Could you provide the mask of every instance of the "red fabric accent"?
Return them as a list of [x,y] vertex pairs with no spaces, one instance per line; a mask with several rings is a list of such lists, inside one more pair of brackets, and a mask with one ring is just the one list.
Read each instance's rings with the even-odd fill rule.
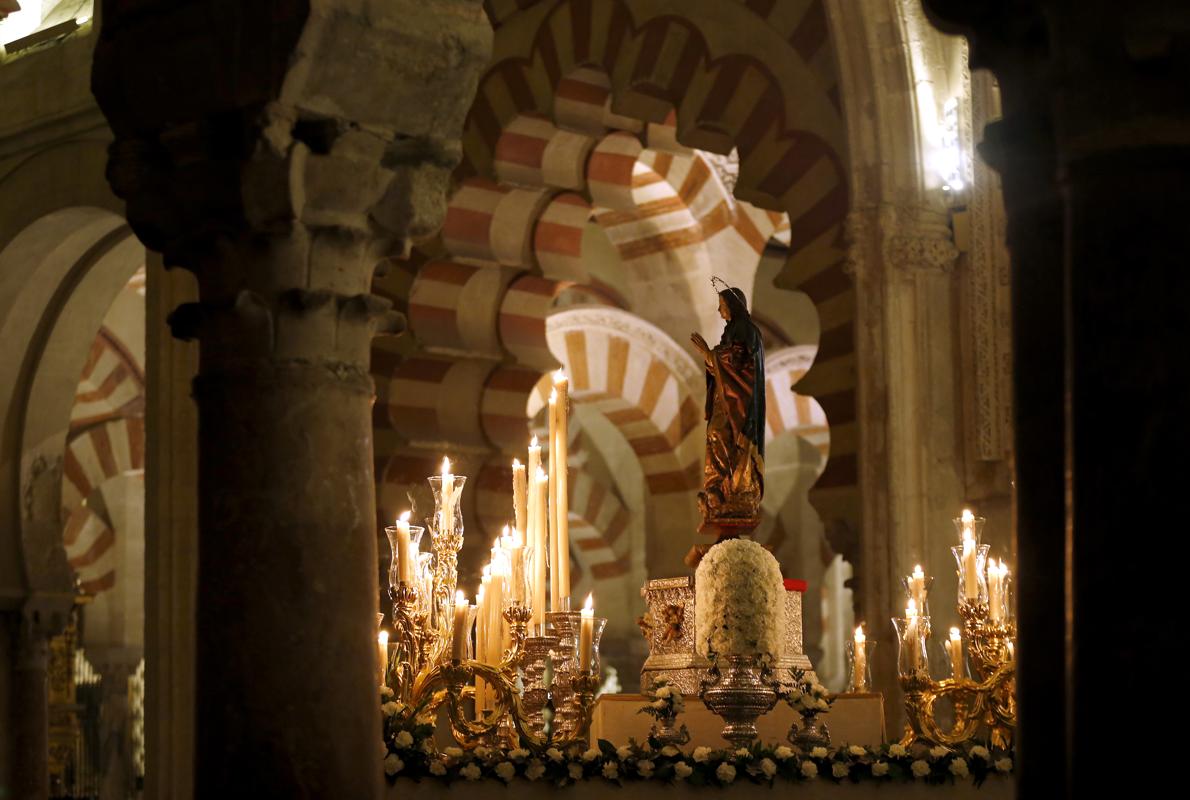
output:
[[808,583],[806,581],[798,579],[789,579],[787,578],[783,580],[784,587],[786,591],[795,591],[805,593],[808,587]]

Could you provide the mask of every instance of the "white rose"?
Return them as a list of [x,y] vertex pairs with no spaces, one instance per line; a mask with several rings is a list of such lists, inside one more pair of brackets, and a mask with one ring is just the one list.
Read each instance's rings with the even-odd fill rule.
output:
[[526,768],[525,775],[526,778],[531,781],[537,781],[545,772],[545,767],[543,763],[536,759],[531,760]]
[[737,748],[734,753],[736,757],[744,759],[750,759],[752,756],[751,752],[745,748]]
[[622,761],[628,759],[632,755],[632,751],[630,747],[626,746],[622,746],[617,749],[616,754],[618,758]]
[[583,775],[583,768],[581,764],[575,763],[570,763],[567,768],[569,776],[572,780],[577,781],[582,779]]
[[654,701],[650,704],[650,707],[656,710],[661,710],[665,709],[667,704],[664,700],[659,699]]
[[439,760],[435,759],[430,762],[429,769],[430,773],[436,776],[442,776],[446,774],[447,770],[446,765]]
[[851,745],[848,749],[849,753],[854,756],[861,757],[867,755],[867,751],[865,747],[857,745]]
[[556,748],[550,747],[544,754],[551,760],[555,762],[560,762],[565,758],[562,752]]
[[511,781],[515,776],[516,772],[514,764],[508,761],[504,761],[496,766],[495,771],[498,777],[499,777],[507,783]]
[[956,758],[951,761],[949,768],[951,773],[959,777],[967,777],[969,773],[968,765],[965,759],[960,758]]
[[908,753],[907,749],[899,743],[890,744],[889,751],[889,755],[895,757],[906,757]]
[[716,770],[716,776],[723,784],[731,783],[736,776],[736,771],[735,767],[725,762],[720,764]]
[[491,749],[485,746],[477,746],[474,751],[475,756],[481,759],[485,759],[492,753]]
[[590,748],[583,753],[581,757],[584,762],[590,762],[600,757],[601,753],[599,749],[595,748]]
[[777,767],[775,762],[768,758],[765,758],[760,761],[759,766],[761,770],[766,777],[771,778],[777,773]]
[[618,776],[618,766],[616,763],[608,761],[603,765],[602,772],[603,777],[610,780],[615,780]]
[[529,751],[523,748],[516,748],[508,752],[509,757],[514,760],[521,760],[528,757],[531,753]]
[[801,762],[800,773],[806,778],[812,778],[816,777],[818,773],[818,769],[815,763],[809,760]]
[[407,731],[400,731],[395,738],[395,744],[401,748],[408,748],[412,746],[414,742],[413,736]]
[[400,772],[404,767],[404,762],[395,754],[389,754],[384,760],[383,764],[386,775],[393,776]]
[[655,766],[654,762],[650,760],[642,760],[637,763],[637,770],[640,775],[645,778],[651,777]]
[[468,781],[477,781],[481,776],[481,771],[478,765],[474,763],[469,763],[460,770],[460,774]]
[[911,769],[912,773],[916,778],[920,778],[924,777],[930,773],[930,766],[928,762],[919,759],[912,762]]
[[873,763],[871,768],[873,776],[880,777],[887,775],[889,771],[889,766],[887,762],[881,761]]
[[839,779],[847,777],[849,773],[849,767],[846,763],[840,762],[834,762],[832,765],[832,773],[834,777]]
[[1013,760],[1007,756],[996,760],[994,765],[996,770],[999,772],[1004,773],[1010,772],[1013,768]]
[[693,769],[685,761],[679,761],[674,764],[674,768],[675,776],[680,779],[684,779],[693,773]]
[[828,757],[828,752],[826,748],[819,746],[811,749],[810,754],[811,758],[822,759]]
[[971,756],[986,761],[990,761],[990,754],[986,747],[979,745],[977,745],[971,748],[970,753]]
[[674,757],[680,754],[680,750],[676,746],[672,745],[666,745],[660,751],[662,755],[669,757]]
[[824,711],[829,710],[830,704],[824,699],[819,699],[815,701],[815,707],[819,710]]
[[380,685],[380,692],[381,696],[386,698],[394,696],[394,691],[386,685]]
[[398,703],[389,701],[381,705],[382,714],[386,717],[394,717],[398,712]]
[[792,757],[793,753],[792,749],[783,745],[777,747],[774,752],[777,758],[781,760],[786,760]]
[[707,761],[711,754],[711,749],[705,746],[695,747],[692,755],[695,761],[699,763],[703,763]]
[[665,699],[670,697],[672,694],[672,689],[667,686],[664,686],[657,690],[656,695],[657,698]]
[[457,747],[452,746],[444,749],[444,754],[453,759],[457,759],[463,757],[463,751]]
[[932,758],[937,759],[943,758],[949,754],[949,749],[940,745],[930,749],[929,753]]

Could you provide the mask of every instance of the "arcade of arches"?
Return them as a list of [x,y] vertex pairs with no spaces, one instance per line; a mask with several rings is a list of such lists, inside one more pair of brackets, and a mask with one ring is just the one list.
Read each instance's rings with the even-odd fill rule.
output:
[[[1034,6],[979,15],[944,1],[888,0],[457,0],[224,3],[0,1],[0,328],[0,796],[199,797],[229,792],[372,798],[381,790],[370,645],[388,548],[380,526],[422,496],[444,453],[468,479],[460,582],[474,586],[485,550],[510,515],[511,462],[544,427],[549,373],[561,366],[572,379],[570,522],[575,594],[594,593],[609,620],[603,658],[631,692],[647,650],[635,624],[646,579],[686,573],[681,557],[694,541],[703,455],[703,369],[688,335],[720,336],[712,275],[743,290],[766,347],[766,491],[757,538],[774,552],[787,576],[806,579],[805,648],[828,685],[843,687],[845,637],[861,621],[881,640],[914,563],[933,564],[940,596],[953,594],[950,518],[965,505],[988,517],[986,538],[1021,574],[1021,793],[1057,796],[1068,778],[1046,774],[1043,741],[1068,735],[1080,715],[1043,694],[1076,674],[1062,641],[1093,629],[1061,615],[1083,583],[1062,581],[1068,501],[1094,517],[1096,498],[1062,492],[1063,373],[1096,397],[1119,397],[1100,367],[1064,373],[1064,347],[1061,220],[1056,167],[1118,146],[1086,102],[1067,124],[1088,133],[1057,156],[1048,93],[1059,67],[1029,37],[1050,24]],[[883,648],[873,668],[892,726],[899,724],[894,647]],[[1164,392],[1186,401],[1185,375],[1135,341]],[[1104,575],[1091,547],[1113,510],[1069,550],[1090,575]],[[1172,123],[1135,145],[1187,149],[1185,130]],[[1157,92],[1128,113],[1165,120],[1166,96]],[[1119,423],[1097,400],[1082,425]],[[1074,338],[1094,324],[1067,300]],[[1144,249],[1136,269],[1161,274],[1162,258]],[[1148,456],[1121,443],[1107,449],[1116,458]],[[1109,347],[1104,363],[1137,379]],[[1130,650],[1129,675],[1152,665]],[[1186,298],[1185,278],[1158,302]],[[85,688],[94,726],[79,723]],[[1090,187],[1079,203],[1086,210],[1105,189]]]

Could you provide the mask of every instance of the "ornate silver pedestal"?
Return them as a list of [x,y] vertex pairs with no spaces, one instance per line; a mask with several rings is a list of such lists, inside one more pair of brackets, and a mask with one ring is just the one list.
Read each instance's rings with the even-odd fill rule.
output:
[[701,688],[700,696],[707,707],[726,722],[721,735],[736,747],[747,747],[758,735],[756,719],[771,710],[776,703],[777,697],[774,684],[761,668],[755,656],[726,656],[719,659],[720,669],[710,669]]
[[[646,612],[639,622],[642,632],[649,644],[649,655],[642,668],[641,679],[642,691],[648,689],[656,678],[665,677],[687,696],[697,696],[709,663],[695,652],[694,640],[695,622],[695,589],[693,576],[649,580],[641,591],[646,603]],[[786,591],[785,649],[773,667],[774,675],[786,689],[792,685],[790,669],[798,667],[806,671],[807,680],[818,681],[809,658],[803,653],[802,610],[802,593],[797,591]]]

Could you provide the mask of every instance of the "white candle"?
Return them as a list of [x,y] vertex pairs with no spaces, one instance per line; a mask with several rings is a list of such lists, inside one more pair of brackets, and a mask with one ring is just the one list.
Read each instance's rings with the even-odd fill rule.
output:
[[557,479],[558,467],[557,456],[558,398],[556,389],[551,391],[548,403],[549,432],[548,475],[549,482],[548,489],[548,534],[550,565],[550,609],[555,612],[562,610],[559,580],[560,575],[558,554],[557,489]]
[[908,601],[906,608],[906,617],[907,621],[903,646],[909,648],[909,658],[911,667],[916,670],[920,665],[920,642],[918,609],[915,601],[911,597]]
[[532,512],[535,529],[533,542],[534,552],[534,572],[533,621],[540,635],[545,635],[544,627],[548,580],[546,531],[548,475],[538,466],[534,479],[535,491],[535,500]]
[[454,475],[450,472],[451,464],[448,457],[444,457],[442,466],[441,481],[441,494],[442,518],[440,522],[440,530],[447,535],[453,534],[454,518]]
[[866,637],[860,624],[855,630],[853,652],[853,688],[857,691],[866,691],[867,687],[866,668]]
[[568,418],[569,414],[568,379],[561,369],[554,374],[554,388],[557,393],[557,402],[556,406],[557,424],[556,445],[558,454],[555,464],[558,471],[556,491],[558,506],[557,518],[558,532],[557,539],[558,543],[559,593],[564,609],[569,607],[569,598],[571,593],[569,556],[568,487]]
[[588,594],[581,612],[581,621],[579,643],[579,669],[584,672],[590,672],[593,641],[594,621],[593,594]]
[[522,532],[527,530],[527,513],[528,505],[526,471],[525,466],[520,463],[518,459],[514,459],[512,464],[513,486],[513,497],[515,528]]
[[452,659],[462,660],[466,658],[466,644],[470,632],[467,628],[467,617],[469,606],[463,592],[459,590],[456,595],[453,611],[452,649]]
[[409,523],[410,511],[404,511],[397,520],[398,536],[397,540],[398,576],[401,583],[412,584],[416,574],[416,567],[415,558],[411,553],[410,528]]
[[926,597],[925,576],[920,563],[915,566],[909,582],[910,590],[911,595],[915,600],[919,609],[924,610],[926,607]]
[[949,640],[944,643],[951,662],[952,674],[953,679],[957,681],[961,679],[963,668],[961,631],[956,627],[951,627],[949,634]]
[[509,580],[510,598],[512,602],[524,604],[526,600],[525,591],[524,540],[519,529],[514,528],[502,544],[509,561]]
[[388,662],[388,632],[383,630],[378,632],[377,643],[377,648],[379,664],[380,686],[386,685],[386,677]]
[[[487,614],[488,608],[487,592],[490,581],[489,567],[485,565],[477,597],[475,660],[488,663],[487,653],[488,631],[489,627]],[[475,682],[476,691],[474,696],[475,710],[477,714],[483,710],[486,697],[486,683],[482,678],[476,677]]]
[[988,559],[987,568],[988,597],[989,611],[989,619],[993,622],[999,622],[1002,616],[1002,612],[999,579],[999,572],[995,559]]
[[978,600],[978,580],[976,550],[976,545],[970,531],[964,527],[963,533],[962,546],[963,586],[964,596],[967,600]]

